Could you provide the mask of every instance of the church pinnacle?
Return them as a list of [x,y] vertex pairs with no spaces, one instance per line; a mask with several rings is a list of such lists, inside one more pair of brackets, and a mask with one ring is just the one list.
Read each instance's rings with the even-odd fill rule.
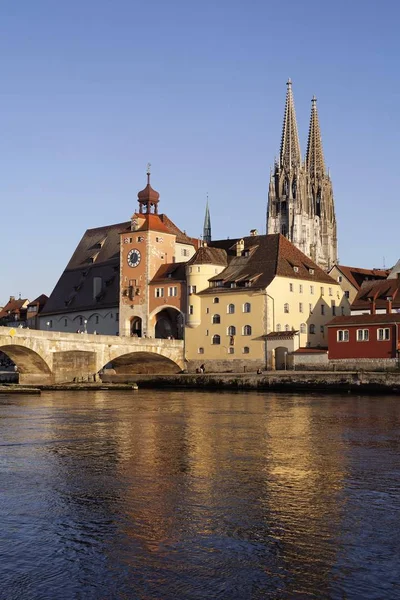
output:
[[317,109],[316,98],[317,97],[313,96],[308,140],[306,158],[306,167],[311,178],[322,178],[325,174],[325,167],[319,122]]
[[208,198],[208,194],[207,196],[206,209],[204,222],[203,231],[203,241],[208,245],[211,241],[211,221],[210,216]]
[[280,154],[280,167],[288,171],[301,165],[301,155],[294,102],[291,79],[289,78],[287,82],[287,90],[285,108],[282,136]]

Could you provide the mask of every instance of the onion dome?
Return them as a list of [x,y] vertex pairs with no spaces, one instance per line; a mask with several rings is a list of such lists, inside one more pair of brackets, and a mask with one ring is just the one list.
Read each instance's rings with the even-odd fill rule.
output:
[[[140,207],[139,212],[142,213],[149,214],[153,211],[156,215],[158,212],[159,193],[152,188],[150,184],[150,163],[147,166],[147,184],[145,188],[138,193],[138,200]],[[152,211],[152,206],[154,210]]]

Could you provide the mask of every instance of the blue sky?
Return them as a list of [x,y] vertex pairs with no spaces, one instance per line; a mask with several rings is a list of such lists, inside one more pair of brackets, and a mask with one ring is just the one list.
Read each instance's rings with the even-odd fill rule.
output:
[[246,235],[253,227],[264,233],[269,171],[279,150],[287,78],[291,76],[302,148],[305,153],[312,94],[317,96],[326,164],[330,167],[335,193],[340,263],[371,268],[394,264],[400,256],[398,229],[400,174],[399,165],[400,101],[398,24],[400,9],[395,0],[272,2],[265,0],[178,0],[142,2],[135,0],[34,0],[21,0],[0,5],[0,193],[2,209],[0,248],[3,257],[0,281],[0,304],[20,293],[31,300],[41,293],[50,293],[85,229],[128,220],[137,205],[137,192],[145,186],[146,163],[152,162],[152,186],[160,192],[160,209],[192,236],[201,235],[207,192],[209,196],[213,239]]

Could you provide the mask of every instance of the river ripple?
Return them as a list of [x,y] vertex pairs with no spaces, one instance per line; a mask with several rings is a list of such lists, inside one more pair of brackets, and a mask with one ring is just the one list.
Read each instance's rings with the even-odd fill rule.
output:
[[0,600],[113,599],[228,599],[400,599],[400,405],[397,397],[311,396],[248,393],[244,394],[146,391],[132,392],[49,392],[38,396],[0,396]]

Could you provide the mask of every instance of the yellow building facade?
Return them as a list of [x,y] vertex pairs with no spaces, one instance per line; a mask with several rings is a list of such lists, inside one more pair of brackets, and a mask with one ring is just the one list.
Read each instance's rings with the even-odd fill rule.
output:
[[250,236],[237,241],[211,242],[220,247],[201,249],[186,266],[186,275],[189,288],[187,326],[185,331],[186,347],[186,357],[192,370],[203,364],[208,371],[235,371],[239,372],[270,368],[282,368],[288,354],[300,348],[323,348],[327,346],[326,324],[336,315],[349,314],[348,304],[338,283],[330,277],[282,236],[278,235]]

